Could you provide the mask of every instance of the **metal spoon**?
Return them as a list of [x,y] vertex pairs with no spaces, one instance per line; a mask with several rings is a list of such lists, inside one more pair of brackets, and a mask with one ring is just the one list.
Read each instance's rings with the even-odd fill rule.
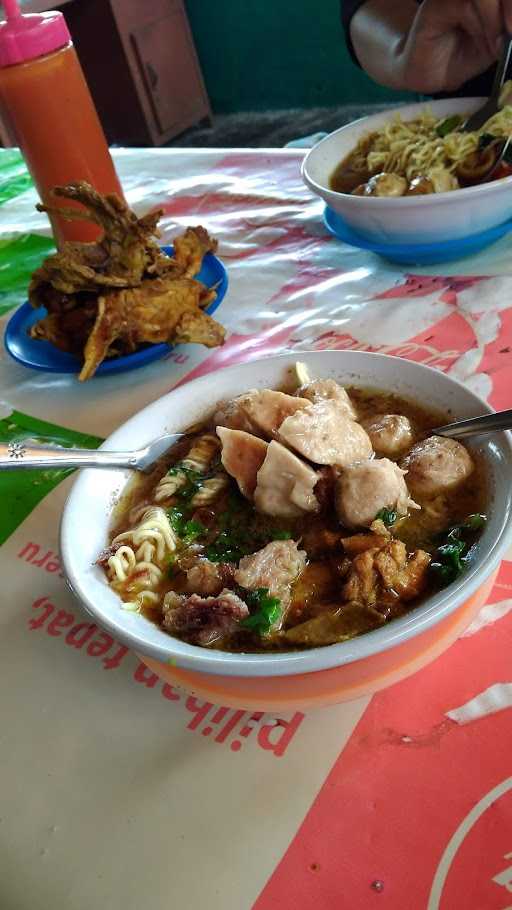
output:
[[129,452],[117,452],[105,450],[69,449],[59,446],[42,446],[29,439],[0,443],[0,470],[84,468],[116,469],[129,468],[143,472],[149,472],[160,458],[181,438],[182,434],[167,434],[156,439],[143,448]]
[[[84,468],[114,469],[129,468],[146,473],[151,471],[157,461],[181,438],[182,434],[167,434],[156,439],[143,448],[129,452],[117,452],[105,450],[70,449],[59,446],[41,446],[28,439],[7,443],[0,443],[0,470]],[[468,436],[512,429],[512,409],[455,422],[432,430],[428,434],[454,438],[464,438]]]
[[506,410],[469,419],[458,421],[451,424],[430,430],[429,435],[436,435],[448,438],[464,438],[473,435],[487,434],[492,432],[508,430],[512,429],[512,409]]

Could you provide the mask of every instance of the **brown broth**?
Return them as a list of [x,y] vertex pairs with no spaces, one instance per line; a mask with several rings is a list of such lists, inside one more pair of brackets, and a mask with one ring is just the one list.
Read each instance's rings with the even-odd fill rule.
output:
[[[271,540],[276,532],[287,531],[308,553],[308,565],[293,587],[291,603],[284,619],[283,627],[285,631],[340,605],[347,559],[341,546],[331,551],[318,552],[318,541],[324,532],[348,537],[356,532],[341,529],[333,504],[320,514],[309,515],[293,521],[258,515],[251,504],[242,498],[234,481],[230,479],[229,487],[207,511],[190,513],[190,518],[201,521],[208,529],[204,538],[196,542],[198,555],[206,555],[209,546],[216,539],[234,496],[237,503],[235,514],[240,527],[250,536],[250,552],[255,552]],[[422,511],[413,511],[393,527],[393,536],[404,542],[409,553],[419,548],[431,553],[436,549],[439,533],[465,520],[469,514],[485,512],[486,488],[483,466],[473,452],[475,470],[468,480],[454,491],[427,502],[418,501]],[[454,415],[426,409],[407,398],[366,388],[347,388],[361,420],[379,414],[402,414],[411,421],[415,442],[427,436],[432,428],[453,419]],[[161,461],[152,474],[132,482],[115,510],[111,539],[120,531],[130,527],[129,516],[133,509],[145,503],[152,504],[151,494],[158,482],[176,462],[183,458],[195,436],[190,434],[174,448],[171,456]],[[222,650],[241,651],[293,650],[297,647],[284,640],[281,633],[272,634],[264,639],[245,632],[218,641],[214,646]],[[389,598],[383,606],[386,622],[412,609],[438,588],[431,579],[420,597],[407,604]],[[162,599],[169,590],[181,593],[185,590],[186,574],[180,569],[170,577],[165,576],[157,591]],[[161,620],[161,607],[144,606],[144,614],[158,624]],[[366,613],[356,634],[371,628],[371,618]],[[125,601],[130,599],[125,585],[117,583],[114,587]],[[211,431],[211,425],[205,424],[200,432]],[[382,624],[376,614],[374,626]]]

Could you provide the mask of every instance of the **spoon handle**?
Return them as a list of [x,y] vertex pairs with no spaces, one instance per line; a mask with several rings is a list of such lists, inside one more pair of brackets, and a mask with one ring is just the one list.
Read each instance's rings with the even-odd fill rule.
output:
[[39,469],[57,469],[82,467],[93,468],[102,468],[113,467],[124,468],[137,466],[137,452],[114,452],[83,449],[68,449],[63,447],[43,446],[34,444],[29,440],[21,440],[8,443],[0,443],[0,470]]
[[512,409],[508,409],[503,411],[460,421],[432,430],[430,435],[436,435],[451,438],[464,438],[468,436],[512,429]]

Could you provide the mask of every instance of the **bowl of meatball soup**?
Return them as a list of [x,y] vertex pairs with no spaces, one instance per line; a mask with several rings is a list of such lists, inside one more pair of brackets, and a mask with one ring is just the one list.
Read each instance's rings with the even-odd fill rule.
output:
[[371,353],[331,351],[280,356],[225,369],[181,386],[135,415],[104,443],[104,448],[122,450],[139,447],[167,431],[182,435],[149,475],[125,471],[82,471],[66,503],[61,528],[61,550],[66,576],[71,588],[97,623],[138,653],[159,674],[233,704],[269,703],[282,705],[330,703],[377,690],[433,659],[461,633],[484,603],[501,558],[510,541],[512,449],[508,433],[479,437],[469,445],[435,435],[435,427],[491,410],[472,391],[445,374],[402,359]]
[[323,139],[307,153],[301,166],[304,183],[354,232],[368,241],[381,244],[436,244],[459,241],[480,235],[508,221],[512,213],[512,201],[508,191],[512,181],[508,167],[495,170],[488,179],[476,173],[464,181],[460,165],[476,164],[485,150],[486,140],[495,141],[493,130],[508,135],[508,128],[500,129],[499,117],[507,117],[506,109],[498,114],[498,126],[492,122],[478,134],[461,133],[460,128],[469,115],[483,106],[484,98],[450,98],[409,105],[361,119],[340,128]]

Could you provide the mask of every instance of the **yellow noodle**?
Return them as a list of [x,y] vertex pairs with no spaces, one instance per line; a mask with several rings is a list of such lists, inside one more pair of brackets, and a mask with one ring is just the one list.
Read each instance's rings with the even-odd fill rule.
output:
[[[438,136],[436,130],[445,118],[437,119],[427,109],[414,121],[405,122],[397,115],[374,133],[363,137],[350,157],[355,169],[372,174],[387,172],[410,179],[420,176],[430,177],[433,172],[439,175],[442,170],[448,174],[453,174],[460,163],[478,149],[480,136],[487,133],[502,138],[512,135],[512,106],[506,106],[489,120],[478,132],[466,133],[454,131],[443,137]],[[453,188],[457,188],[457,183],[453,180]]]

